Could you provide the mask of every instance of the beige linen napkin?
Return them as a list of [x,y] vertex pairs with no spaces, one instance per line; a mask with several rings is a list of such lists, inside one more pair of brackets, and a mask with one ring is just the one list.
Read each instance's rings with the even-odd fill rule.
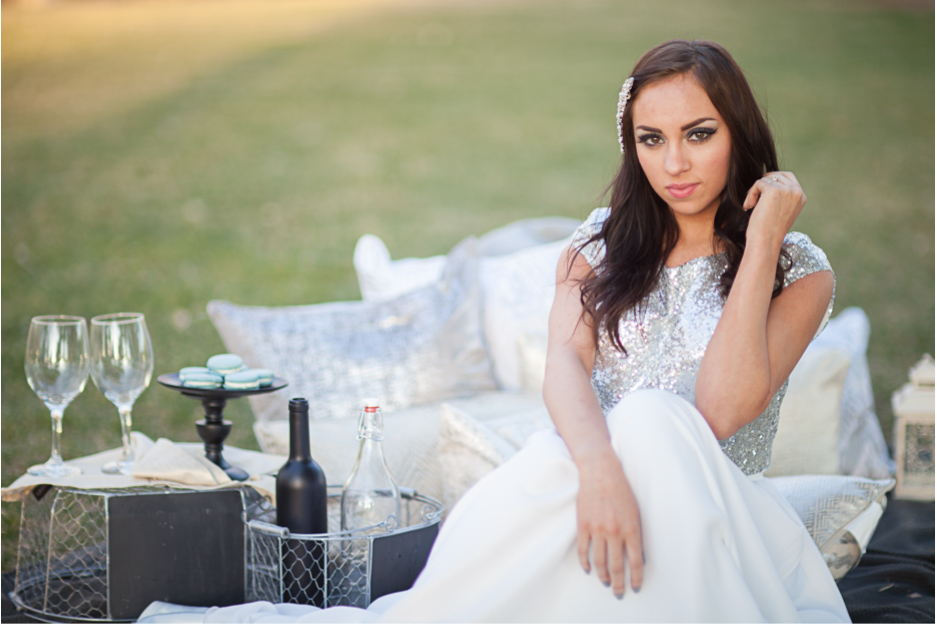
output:
[[215,486],[228,483],[232,481],[224,471],[205,457],[203,449],[179,445],[166,438],[159,438],[156,443],[141,456],[135,459],[132,473],[135,478],[151,479],[161,481],[170,481],[181,484],[197,486]]

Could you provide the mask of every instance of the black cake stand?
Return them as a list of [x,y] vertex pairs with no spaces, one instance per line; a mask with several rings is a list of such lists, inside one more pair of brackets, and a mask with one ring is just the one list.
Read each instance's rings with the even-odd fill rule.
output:
[[177,373],[159,375],[157,382],[188,397],[201,400],[205,418],[196,422],[196,428],[199,436],[205,444],[205,453],[207,458],[222,469],[232,480],[245,481],[249,476],[247,472],[228,463],[222,456],[223,442],[231,432],[232,422],[223,418],[223,411],[228,399],[274,392],[286,387],[288,383],[280,378],[274,378],[272,385],[252,390],[202,389],[183,386]]

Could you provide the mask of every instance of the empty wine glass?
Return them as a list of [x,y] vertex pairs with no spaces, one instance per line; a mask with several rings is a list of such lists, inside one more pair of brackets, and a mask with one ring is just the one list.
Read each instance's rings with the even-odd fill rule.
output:
[[149,385],[154,367],[152,346],[143,315],[139,313],[117,313],[94,317],[91,321],[91,375],[95,384],[108,400],[118,408],[121,423],[123,447],[121,459],[106,463],[101,469],[106,473],[131,475],[134,455],[130,437],[132,422],[131,412],[134,402]]
[[62,477],[79,474],[79,468],[65,464],[60,453],[60,441],[64,409],[84,388],[88,376],[89,366],[87,342],[87,325],[84,318],[71,316],[41,316],[32,318],[28,335],[25,360],[25,370],[29,385],[51,412],[53,433],[51,457],[43,464],[30,467],[28,473],[35,476]]

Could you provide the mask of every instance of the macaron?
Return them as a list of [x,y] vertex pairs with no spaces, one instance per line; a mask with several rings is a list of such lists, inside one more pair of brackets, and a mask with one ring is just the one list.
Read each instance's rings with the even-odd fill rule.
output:
[[272,371],[267,369],[249,369],[249,371],[254,373],[257,375],[260,388],[261,387],[268,387],[272,385],[273,380],[274,376]]
[[243,361],[241,357],[233,354],[219,354],[209,358],[206,365],[212,371],[224,375],[240,371],[243,367]]
[[229,390],[253,390],[259,388],[259,382],[257,374],[253,371],[248,370],[224,375],[224,389]]
[[188,387],[204,389],[217,389],[222,387],[224,378],[220,375],[210,372],[206,373],[193,373],[187,376],[183,382],[183,386]]
[[206,367],[185,367],[180,370],[178,374],[180,381],[184,382],[189,376],[199,374],[211,373],[210,369]]

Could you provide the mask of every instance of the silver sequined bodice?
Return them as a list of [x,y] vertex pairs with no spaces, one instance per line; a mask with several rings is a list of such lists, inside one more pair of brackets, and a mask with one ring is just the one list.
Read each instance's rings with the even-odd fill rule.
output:
[[[695,404],[695,386],[698,369],[723,310],[724,300],[720,293],[719,280],[727,265],[724,253],[697,258],[679,267],[665,268],[657,287],[650,293],[638,310],[632,310],[622,318],[619,331],[627,356],[615,348],[604,330],[599,332],[599,340],[592,377],[592,384],[605,415],[628,393],[641,389],[655,388],[669,391]],[[723,451],[747,475],[763,471],[769,466],[773,439],[777,431],[781,403],[787,387],[786,381],[762,414],[731,437],[720,441]],[[783,246],[792,257],[792,268],[786,273],[785,286],[810,273],[831,269],[825,254],[804,234],[788,233]],[[600,229],[609,212],[605,207],[594,211],[573,236],[572,245],[577,248]],[[582,254],[592,267],[601,270],[605,245],[594,243],[582,249]],[[832,299],[824,323],[832,310]]]

